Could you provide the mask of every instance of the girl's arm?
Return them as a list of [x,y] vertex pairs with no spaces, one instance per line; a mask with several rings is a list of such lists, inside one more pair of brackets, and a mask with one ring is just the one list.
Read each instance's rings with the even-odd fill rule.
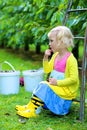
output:
[[43,62],[43,68],[45,73],[50,73],[53,69],[54,62],[55,56],[58,54],[56,53],[54,55],[53,53],[51,60],[50,58],[50,62],[48,59],[46,54],[44,57]]

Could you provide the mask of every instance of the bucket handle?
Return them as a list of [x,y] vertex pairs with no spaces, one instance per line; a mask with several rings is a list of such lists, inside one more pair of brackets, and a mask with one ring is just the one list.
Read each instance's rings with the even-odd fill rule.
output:
[[1,64],[5,64],[4,63],[9,65],[13,71],[16,71],[15,68],[11,65],[12,64],[7,61],[5,61]]

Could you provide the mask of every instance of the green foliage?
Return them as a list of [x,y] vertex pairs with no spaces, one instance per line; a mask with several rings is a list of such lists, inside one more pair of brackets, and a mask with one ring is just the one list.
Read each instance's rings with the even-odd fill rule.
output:
[[[16,1],[8,0],[4,0],[2,1],[0,0],[0,42],[1,46],[3,43],[5,46],[6,47],[10,47],[14,48],[18,47],[24,47],[26,43],[29,44],[30,44],[34,43],[35,45],[40,44],[47,44],[47,34],[51,28],[56,26],[58,25],[62,25],[62,23],[67,6],[68,2],[68,0],[42,0],[38,0],[38,3],[37,0],[24,0],[14,0]],[[83,34],[87,24],[87,20],[86,22],[87,17],[86,12],[81,12],[83,13],[73,13],[70,15],[70,19],[68,20],[67,25],[68,26],[71,28],[72,28],[73,32],[79,31],[79,26],[81,30],[80,32],[82,36]],[[77,2],[77,0],[75,0],[73,4],[73,8],[82,8],[86,7],[86,4],[83,4],[87,1],[85,0],[83,1],[81,0]]]
[[[75,36],[84,36],[86,27],[87,25],[87,10],[85,11],[78,11],[70,14],[69,20],[67,21],[67,25],[71,28],[74,33]],[[85,4],[83,4],[87,1],[83,0],[85,1],[77,0],[79,1],[75,0],[73,4],[72,9],[76,9],[74,8],[78,9],[82,9],[86,8]],[[80,32],[79,30],[80,28]]]
[[[28,41],[30,45],[32,43],[38,44],[37,43],[43,44],[42,43],[46,42],[47,36],[48,31],[53,27],[51,26],[55,26],[56,22],[60,24],[62,20],[61,19],[60,14],[58,7],[61,2],[62,1],[52,1],[54,0],[49,1],[45,0],[42,2],[42,0],[40,0],[37,2],[36,0],[32,1],[28,1],[28,0],[25,1],[21,0],[12,2],[12,0],[3,0],[5,1],[0,1],[1,4],[0,5],[1,10],[0,15],[1,13],[0,21],[3,21],[1,22],[0,35],[1,35],[0,39],[0,43],[5,45],[6,46],[10,47],[15,48],[16,45],[23,46],[27,39],[27,43]],[[62,2],[64,2],[63,0]]]

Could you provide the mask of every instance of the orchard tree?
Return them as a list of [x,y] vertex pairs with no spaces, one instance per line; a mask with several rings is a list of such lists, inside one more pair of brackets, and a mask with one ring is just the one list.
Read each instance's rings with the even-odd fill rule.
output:
[[[0,30],[0,44],[1,46],[15,48],[16,50],[20,48],[24,48],[27,52],[30,44],[35,44],[37,53],[40,53],[40,45],[45,44],[43,45],[48,44],[47,35],[50,29],[58,25],[62,25],[63,20],[68,3],[68,0],[37,0],[39,1],[35,0],[4,0],[2,1],[0,0],[0,25],[1,23]],[[75,35],[83,35],[87,23],[86,19],[87,19],[86,11],[85,13],[83,12],[79,13],[78,12],[74,13],[71,13],[70,17],[67,21],[67,23],[66,25],[71,28]],[[86,0],[74,0],[72,8],[85,8],[86,6]],[[79,30],[80,27],[80,32]]]

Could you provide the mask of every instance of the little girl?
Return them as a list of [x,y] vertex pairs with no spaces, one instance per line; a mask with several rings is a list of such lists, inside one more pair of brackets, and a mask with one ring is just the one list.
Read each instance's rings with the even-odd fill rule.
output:
[[[47,49],[45,52],[43,60],[43,68],[45,73],[50,73],[50,75],[48,81],[44,81],[40,82],[33,92],[32,97],[30,101],[27,105],[24,106],[16,105],[17,113],[19,115],[26,118],[35,117],[37,116],[39,112],[38,111],[41,107],[45,106],[52,112],[57,115],[65,115],[69,113],[70,107],[72,103],[72,99],[76,98],[78,88],[79,84],[78,73],[78,68],[77,61],[72,53],[68,51],[68,48],[74,46],[73,41],[73,36],[69,28],[68,28],[64,26],[59,26],[54,28],[48,33],[49,43],[50,49]],[[49,60],[49,58],[52,52],[55,53],[51,56],[53,57]]]

